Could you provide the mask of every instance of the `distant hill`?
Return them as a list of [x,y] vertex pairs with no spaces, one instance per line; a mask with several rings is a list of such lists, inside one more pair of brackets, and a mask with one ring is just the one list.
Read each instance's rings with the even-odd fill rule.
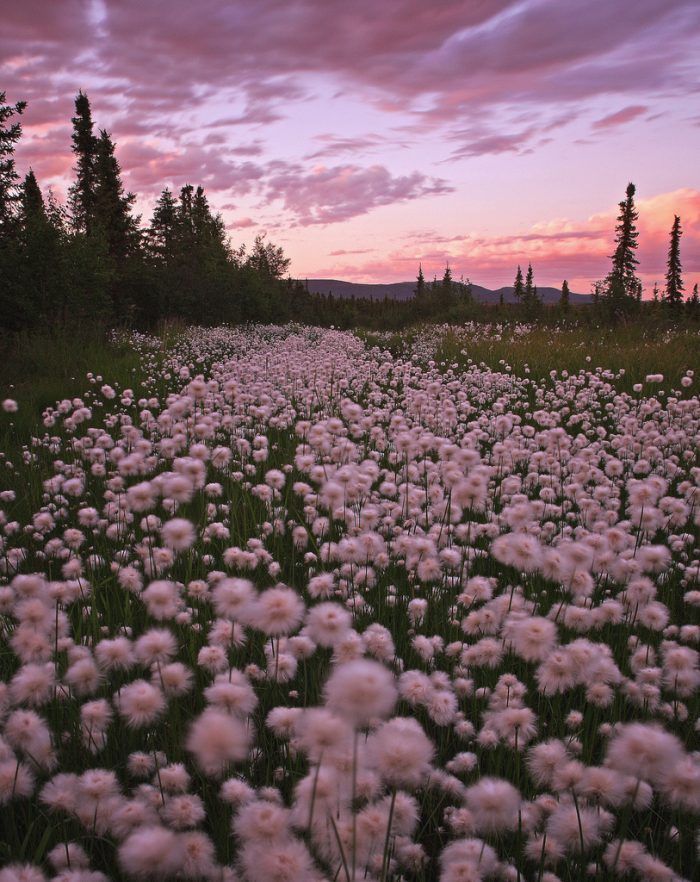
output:
[[[415,287],[415,281],[384,284],[378,283],[355,283],[342,280],[328,279],[307,279],[308,289],[311,293],[326,294],[332,293],[336,297],[347,298],[354,297],[358,298],[407,300],[412,298]],[[515,303],[512,287],[505,287],[493,290],[472,283],[473,298],[479,303],[498,304],[502,291],[505,303]],[[538,294],[545,304],[558,303],[561,291],[553,287],[538,287]],[[592,296],[571,292],[570,301],[572,305],[583,305],[592,303]]]

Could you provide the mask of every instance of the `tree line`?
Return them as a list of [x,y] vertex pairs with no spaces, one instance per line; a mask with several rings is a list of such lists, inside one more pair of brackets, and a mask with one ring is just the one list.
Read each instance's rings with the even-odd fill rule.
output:
[[168,318],[200,323],[289,320],[293,316],[291,288],[300,288],[299,295],[305,300],[303,288],[282,280],[290,264],[282,249],[258,235],[250,251],[232,248],[221,216],[212,211],[203,187],[187,184],[176,194],[164,188],[146,227],[134,213],[135,195],[125,190],[113,139],[105,129],[96,130],[88,96],[81,91],[75,99],[72,136],[75,175],[64,207],[51,192],[45,197],[32,169],[20,180],[14,164],[14,149],[21,136],[21,116],[26,106],[24,102],[8,105],[0,91],[0,326],[7,330],[74,325],[94,321],[150,328]]
[[[638,213],[634,201],[636,190],[634,183],[629,183],[626,190],[626,198],[619,203],[619,211],[615,232],[615,249],[611,257],[612,265],[609,273],[604,280],[594,283],[593,290],[594,306],[603,310],[613,319],[633,315],[639,311],[642,304],[643,284],[637,275],[638,259],[636,255],[639,233],[637,227]],[[655,284],[651,305],[655,308],[661,306],[673,317],[679,317],[685,312],[697,317],[700,310],[697,283],[693,288],[692,294],[685,300],[680,253],[680,240],[682,235],[681,218],[676,214],[671,228],[664,288],[662,294]]]
[[[281,248],[258,235],[251,249],[231,247],[221,215],[212,211],[203,187],[186,184],[177,194],[166,188],[161,192],[147,226],[134,212],[135,195],[125,190],[114,141],[106,129],[96,129],[88,96],[81,91],[75,98],[71,143],[74,159],[74,177],[65,206],[50,192],[45,196],[31,168],[22,181],[15,168],[14,153],[22,134],[21,119],[26,103],[5,104],[5,93],[0,91],[0,328],[8,331],[98,323],[152,328],[166,319],[203,324],[293,320],[350,327],[399,328],[417,320],[459,321],[500,316],[504,313],[533,320],[552,316],[553,309],[543,307],[530,263],[524,276],[518,265],[513,290],[515,306],[502,302],[496,308],[475,302],[469,279],[454,280],[449,263],[442,278],[427,282],[420,265],[412,301],[341,298],[310,293],[305,285],[286,276],[290,262]],[[642,285],[636,274],[638,234],[634,184],[629,184],[617,221],[611,270],[605,279],[595,283],[588,318],[618,322],[642,311]],[[651,306],[675,318],[685,314],[700,317],[697,287],[685,302],[680,254],[681,220],[676,216],[671,230],[665,289],[655,291]],[[556,316],[568,315],[572,308],[568,283],[563,281]]]

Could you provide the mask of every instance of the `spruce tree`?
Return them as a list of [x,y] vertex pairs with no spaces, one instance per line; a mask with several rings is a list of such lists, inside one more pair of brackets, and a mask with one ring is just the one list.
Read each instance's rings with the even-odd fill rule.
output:
[[95,229],[104,240],[109,255],[118,261],[123,260],[135,247],[139,238],[137,222],[130,213],[131,207],[136,198],[134,194],[124,192],[120,167],[115,155],[115,146],[110,136],[105,130],[101,130],[97,145],[94,168],[94,178],[95,184],[93,213]]
[[567,312],[570,307],[570,292],[567,280],[564,280],[562,284],[560,300],[559,301],[559,305],[562,311]]
[[182,218],[186,217],[191,219],[192,207],[192,199],[194,191],[194,187],[190,184],[186,184],[181,188],[179,196],[179,209],[181,217]]
[[514,286],[514,295],[517,302],[523,302],[525,293],[525,288],[523,282],[523,277],[520,265],[518,265]]
[[528,262],[527,269],[527,273],[525,277],[525,291],[523,292],[522,301],[525,306],[531,311],[537,308],[540,303],[537,293],[537,287],[534,282],[534,274],[532,270],[532,264]]
[[23,228],[34,222],[47,220],[46,209],[43,197],[35,175],[31,168],[26,175],[21,188],[20,198],[21,214],[21,221]]
[[698,290],[698,284],[696,283],[693,288],[692,295],[687,301],[686,306],[692,318],[700,318],[700,296]]
[[153,310],[157,317],[171,318],[176,311],[173,305],[177,301],[179,288],[182,283],[179,264],[184,254],[181,220],[177,202],[169,189],[165,188],[157,201],[149,227],[145,234],[146,253],[151,259],[156,270],[154,277],[153,290],[156,300]]
[[148,251],[153,258],[168,264],[172,262],[177,250],[179,222],[177,203],[171,191],[166,187],[162,192],[155,206],[151,222],[146,234],[146,242]]
[[20,121],[10,122],[14,116],[21,116],[26,106],[26,102],[18,102],[13,105],[5,105],[6,94],[4,91],[0,91],[0,241],[6,236],[11,235],[16,229],[16,206],[20,196],[17,184],[19,177],[15,169],[14,158],[14,149],[22,134],[22,129]]
[[682,306],[684,285],[682,279],[682,270],[680,258],[680,238],[682,234],[680,217],[675,214],[670,236],[670,243],[667,262],[665,302],[671,309],[678,310]]
[[422,264],[419,263],[419,272],[417,277],[416,286],[414,290],[414,297],[420,299],[425,295],[426,291],[426,287],[424,275],[422,269]]
[[[221,215],[212,214],[203,188],[188,184],[181,188],[177,210],[177,256],[178,280],[174,313],[188,320],[209,322],[245,320],[258,317],[257,309],[263,306],[264,293],[260,275],[249,268],[245,272],[242,262],[243,252],[232,254]],[[237,297],[233,298],[234,281]],[[238,274],[234,280],[234,270]]]
[[50,186],[47,192],[47,197],[45,201],[45,209],[47,217],[53,227],[62,233],[66,233],[69,223],[67,210],[58,200]]
[[638,301],[640,282],[636,275],[638,260],[636,256],[638,233],[636,226],[638,215],[634,202],[636,189],[634,184],[629,182],[626,192],[626,200],[619,203],[620,212],[618,216],[616,228],[616,246],[614,254],[611,256],[612,266],[607,282],[607,299],[613,316],[627,310]]
[[[230,257],[230,251],[224,223],[220,214],[213,215],[203,188],[198,185],[192,201],[192,228],[197,247],[204,250],[210,259],[228,261]],[[257,236],[256,245],[261,242],[264,236]]]
[[55,219],[55,202],[51,202],[49,214],[34,172],[30,170],[25,177],[21,187],[19,216],[21,249],[20,280],[16,307],[25,311],[24,325],[34,325],[51,322],[55,319],[55,304],[61,297],[66,286],[63,233],[63,228]]
[[452,270],[448,262],[445,265],[445,271],[442,276],[442,280],[440,283],[440,294],[443,307],[449,306],[452,300],[452,296],[454,289],[454,283],[452,280]]
[[434,294],[431,304],[432,309],[438,314],[444,317],[454,304],[455,288],[451,268],[447,262],[442,279],[434,284]]
[[529,263],[525,279],[525,300],[529,299],[532,295],[533,287],[533,271],[531,263]]
[[96,168],[98,141],[93,132],[93,123],[88,96],[80,90],[75,100],[75,115],[71,120],[73,125],[72,150],[76,157],[76,164],[74,168],[76,179],[69,191],[69,204],[73,227],[76,231],[89,234],[92,230],[94,216],[96,185]]

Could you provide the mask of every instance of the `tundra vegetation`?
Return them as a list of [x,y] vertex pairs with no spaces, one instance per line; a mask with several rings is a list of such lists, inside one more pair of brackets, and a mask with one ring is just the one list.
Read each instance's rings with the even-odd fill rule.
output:
[[[122,330],[101,350],[22,350],[3,367],[0,477],[0,882],[180,879],[252,882],[477,882],[481,880],[690,880],[697,865],[700,770],[698,751],[700,600],[697,333],[679,328],[662,341],[644,341],[628,328],[593,348],[575,327],[542,328],[513,322],[496,325],[428,325],[398,337],[292,325],[172,329],[162,337]],[[33,358],[35,385],[21,370]]]

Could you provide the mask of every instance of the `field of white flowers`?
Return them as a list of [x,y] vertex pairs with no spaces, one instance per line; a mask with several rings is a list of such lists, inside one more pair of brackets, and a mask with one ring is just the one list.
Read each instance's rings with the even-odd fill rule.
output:
[[[348,333],[318,329],[258,327],[188,331],[165,350],[158,340],[132,335],[142,365],[130,389],[88,374],[83,397],[55,402],[35,437],[0,457],[0,882],[184,879],[253,882],[478,882],[482,880],[692,880],[700,859],[699,653],[700,631],[700,409],[692,369],[621,390],[614,372],[593,368],[539,379],[477,365],[434,363],[426,338],[394,357]],[[12,422],[15,403],[7,399],[0,421]]]

